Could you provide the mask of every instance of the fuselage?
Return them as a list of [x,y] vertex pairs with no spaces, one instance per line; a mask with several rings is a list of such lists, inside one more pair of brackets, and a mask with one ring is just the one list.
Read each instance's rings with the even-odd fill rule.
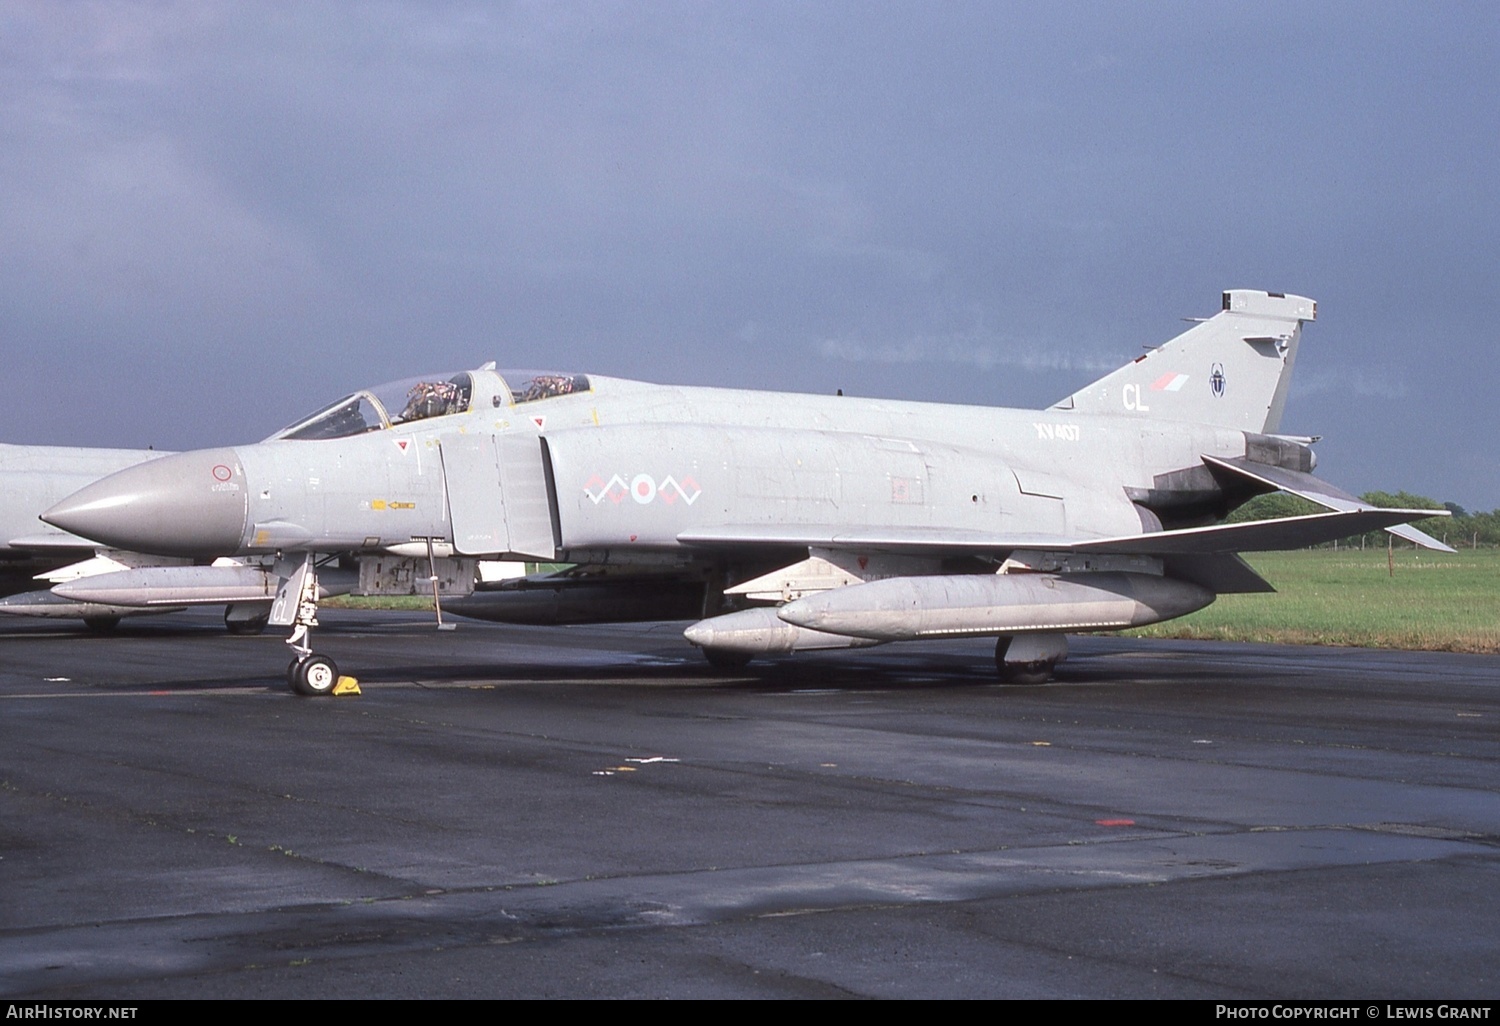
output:
[[[176,555],[377,550],[434,538],[466,553],[501,553],[568,560],[610,559],[714,548],[715,541],[783,535],[792,543],[837,530],[946,533],[955,536],[1108,537],[1161,528],[1155,513],[1135,499],[1160,487],[1164,475],[1202,468],[1201,455],[1243,456],[1248,436],[1240,431],[1134,416],[1006,409],[874,399],[660,385],[590,375],[588,389],[519,403],[495,371],[474,371],[467,410],[332,438],[276,438],[255,444],[180,454],[141,470],[128,517],[112,516],[103,533],[110,544]],[[511,525],[510,535],[491,529],[496,521]]]

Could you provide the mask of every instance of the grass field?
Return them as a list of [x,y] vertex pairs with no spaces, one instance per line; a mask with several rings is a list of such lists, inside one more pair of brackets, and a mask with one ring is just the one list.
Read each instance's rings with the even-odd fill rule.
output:
[[1394,574],[1389,573],[1386,550],[1319,550],[1255,554],[1245,558],[1279,590],[1277,594],[1221,596],[1213,605],[1191,616],[1131,632],[1142,636],[1492,653],[1500,652],[1500,550],[1484,549],[1448,554],[1399,550],[1394,553]]
[[[1279,590],[1277,594],[1223,596],[1207,608],[1191,616],[1131,632],[1140,636],[1492,653],[1500,652],[1500,549],[1483,549],[1448,555],[1404,549],[1394,553],[1394,574],[1389,573],[1386,551],[1319,550],[1256,554],[1246,559]],[[327,605],[367,608],[432,609],[429,598],[353,598],[330,600]]]
[[433,607],[431,596],[337,596],[322,600],[320,605],[330,608],[342,608],[431,611]]

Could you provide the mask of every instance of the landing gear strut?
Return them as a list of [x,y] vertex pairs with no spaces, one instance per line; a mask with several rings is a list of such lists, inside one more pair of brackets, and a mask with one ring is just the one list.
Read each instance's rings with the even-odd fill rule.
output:
[[313,556],[309,554],[298,569],[286,580],[274,603],[270,619],[279,624],[289,624],[294,628],[286,641],[296,655],[287,670],[287,680],[291,689],[298,695],[313,697],[330,694],[338,682],[339,676],[336,664],[329,657],[315,653],[311,646],[311,629],[317,625],[316,613],[319,593]]

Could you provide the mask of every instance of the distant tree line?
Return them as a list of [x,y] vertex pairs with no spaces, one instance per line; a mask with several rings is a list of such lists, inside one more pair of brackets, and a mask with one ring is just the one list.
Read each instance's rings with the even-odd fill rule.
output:
[[[1394,493],[1372,491],[1359,496],[1363,501],[1377,507],[1390,508],[1448,510],[1452,515],[1447,518],[1433,518],[1415,521],[1414,526],[1456,548],[1500,547],[1500,510],[1471,513],[1456,503],[1439,501],[1402,491]],[[1277,492],[1256,497],[1234,511],[1226,520],[1231,523],[1305,515],[1327,511],[1323,507],[1289,494]],[[1383,530],[1350,537],[1321,547],[1384,548],[1389,536]],[[1408,544],[1397,538],[1396,545]]]

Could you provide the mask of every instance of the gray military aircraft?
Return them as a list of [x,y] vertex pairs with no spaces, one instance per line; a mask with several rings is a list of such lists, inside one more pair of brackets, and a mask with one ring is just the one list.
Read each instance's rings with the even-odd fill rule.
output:
[[[171,454],[142,450],[0,444],[0,596],[0,615],[82,620],[93,631],[111,630],[123,617],[173,611],[195,604],[225,605],[225,625],[232,633],[257,633],[265,627],[278,580],[259,567],[222,559],[212,566],[195,566],[192,559],[99,548],[96,543],[41,523],[39,514],[76,490],[113,472]],[[353,581],[324,574],[323,590],[353,587]],[[37,581],[45,581],[50,587],[38,588]]]
[[[480,370],[418,378],[352,394],[258,444],[189,452],[131,467],[83,489],[46,511],[46,522],[113,546],[188,558],[225,553],[272,558],[280,582],[270,621],[293,627],[288,682],[301,694],[331,691],[338,668],[310,646],[320,569],[338,559],[358,565],[360,593],[425,592],[468,615],[499,620],[564,623],[695,616],[685,635],[716,665],[738,665],[756,655],[863,646],[911,638],[994,636],[1002,679],[1040,683],[1067,654],[1066,634],[1121,629],[1184,615],[1228,592],[1274,591],[1237,553],[1300,547],[1380,528],[1435,549],[1445,546],[1408,525],[1432,511],[1376,509],[1313,477],[1312,438],[1278,434],[1303,324],[1315,319],[1315,302],[1295,295],[1233,289],[1216,315],[1043,411],[656,385],[589,375]],[[1215,523],[1253,495],[1277,490],[1303,495],[1327,511],[1273,522]],[[492,556],[566,562],[574,568],[475,591],[475,560]]]
[[96,544],[39,522],[39,514],[79,488],[116,471],[160,455],[148,450],[103,449],[0,444],[0,595],[0,613],[80,619],[94,630],[112,627],[121,617],[138,611],[103,604],[72,602],[37,586],[37,579],[56,573],[55,581],[68,580],[83,570],[72,569],[95,558]]

